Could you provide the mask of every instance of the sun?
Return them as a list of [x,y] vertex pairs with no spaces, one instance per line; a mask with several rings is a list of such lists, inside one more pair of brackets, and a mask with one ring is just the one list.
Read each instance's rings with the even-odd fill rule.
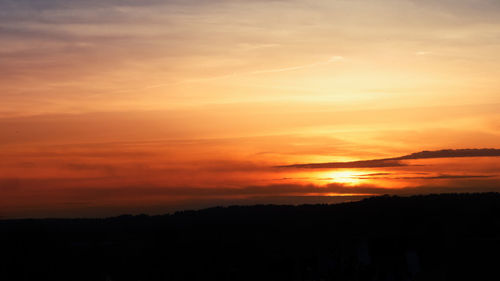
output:
[[326,179],[330,182],[352,185],[360,184],[362,180],[359,178],[362,174],[361,172],[357,171],[350,170],[346,170],[344,171],[339,171],[327,172],[325,175],[325,179]]

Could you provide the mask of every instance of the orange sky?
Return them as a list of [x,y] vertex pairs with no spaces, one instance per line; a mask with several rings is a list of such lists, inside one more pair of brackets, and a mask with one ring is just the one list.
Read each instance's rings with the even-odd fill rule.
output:
[[280,165],[364,160],[397,157],[424,150],[500,147],[500,54],[500,4],[495,0],[395,1],[386,0],[364,1],[253,1],[149,0],[143,1],[8,0],[0,2],[0,209],[0,217],[79,216],[114,215],[129,212],[160,212],[230,203],[299,203],[326,200],[317,196],[396,193],[415,193],[495,190],[500,161],[495,157],[411,160],[402,167],[309,170],[275,168]]

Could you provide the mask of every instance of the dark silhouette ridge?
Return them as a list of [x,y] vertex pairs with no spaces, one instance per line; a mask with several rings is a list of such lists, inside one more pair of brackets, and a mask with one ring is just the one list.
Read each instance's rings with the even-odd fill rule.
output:
[[407,166],[401,160],[429,159],[436,158],[451,158],[474,157],[495,157],[500,156],[500,149],[488,148],[481,149],[448,149],[433,151],[423,151],[398,157],[390,158],[366,160],[345,162],[312,163],[302,164],[297,164],[278,166],[280,168],[310,168],[314,169],[333,168],[367,168],[388,167]]
[[268,280],[499,280],[498,266],[500,246],[500,193],[480,193],[474,194],[448,194],[405,197],[383,196],[366,199],[358,202],[329,205],[303,205],[299,206],[269,205],[218,207],[195,211],[184,211],[162,216],[132,215],[101,219],[82,219],[0,220],[0,280],[21,280]]

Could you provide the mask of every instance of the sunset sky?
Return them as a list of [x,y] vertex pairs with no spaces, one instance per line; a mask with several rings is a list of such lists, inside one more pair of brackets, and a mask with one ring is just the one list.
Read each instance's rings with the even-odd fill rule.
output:
[[[0,206],[0,218],[36,217],[106,216],[127,213],[160,213],[219,205],[269,203],[288,204],[338,202],[370,195],[446,192],[500,191],[500,155],[495,150],[479,155],[466,153],[460,149],[500,148],[500,0],[395,0],[349,1],[173,0],[0,0]],[[398,159],[396,165],[292,166],[298,164],[346,162],[395,158],[426,150],[432,151],[454,148],[454,157],[440,157]]]

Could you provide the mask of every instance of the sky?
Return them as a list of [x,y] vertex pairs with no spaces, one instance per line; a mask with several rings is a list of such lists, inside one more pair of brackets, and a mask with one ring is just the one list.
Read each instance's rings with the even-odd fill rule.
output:
[[[466,153],[462,149],[500,148],[500,2],[495,0],[371,0],[328,1],[192,0],[88,0],[0,0],[0,205],[0,218],[37,217],[109,216],[125,213],[159,213],[218,205],[267,203],[288,204],[338,202],[379,194],[417,194],[439,192],[499,191],[500,159],[496,153]],[[306,164],[347,162],[395,158],[423,151],[438,151],[452,148],[455,157],[399,159],[397,165],[329,165],[312,168]]]

